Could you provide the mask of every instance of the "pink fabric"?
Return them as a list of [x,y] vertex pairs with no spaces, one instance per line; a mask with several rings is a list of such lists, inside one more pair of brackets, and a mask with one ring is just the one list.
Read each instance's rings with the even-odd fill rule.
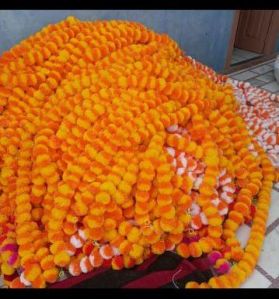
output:
[[158,288],[172,281],[173,277],[175,279],[179,279],[192,272],[196,268],[191,263],[186,260],[183,260],[175,269],[171,270],[160,271],[153,273],[151,273],[143,277],[133,281],[123,286],[123,288]]
[[97,275],[107,270],[107,268],[99,268],[99,269],[86,273],[87,274],[82,274],[78,276],[68,278],[62,281],[56,283],[50,286],[49,288],[69,288],[87,279],[92,278]]

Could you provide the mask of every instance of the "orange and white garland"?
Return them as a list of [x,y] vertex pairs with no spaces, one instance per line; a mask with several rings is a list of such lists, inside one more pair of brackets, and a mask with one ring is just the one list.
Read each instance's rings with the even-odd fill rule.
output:
[[271,94],[265,90],[252,87],[247,81],[246,83],[235,80],[229,80],[233,86],[236,97],[240,103],[239,111],[246,122],[250,132],[254,135],[259,143],[268,155],[276,169],[279,167],[279,96],[275,94]]
[[[176,43],[164,34],[157,34],[138,23],[125,21],[108,21],[82,22],[72,16],[55,25],[50,25],[14,47],[0,57],[0,213],[1,251],[0,255],[1,273],[7,276],[16,275],[11,282],[5,281],[11,287],[44,287],[58,280],[60,270],[65,269],[72,275],[81,275],[109,262],[115,271],[140,264],[152,254],[162,254],[167,250],[174,250],[185,258],[207,254],[219,275],[202,284],[190,282],[185,287],[238,287],[252,273],[260,253],[265,231],[272,185],[278,175],[264,151],[250,135],[245,123],[238,113],[239,104],[234,95],[234,90],[225,77],[216,75],[213,71],[183,54]],[[251,234],[246,247],[242,249],[235,232],[245,220],[252,220]],[[253,199],[257,199],[255,212],[253,208]]]

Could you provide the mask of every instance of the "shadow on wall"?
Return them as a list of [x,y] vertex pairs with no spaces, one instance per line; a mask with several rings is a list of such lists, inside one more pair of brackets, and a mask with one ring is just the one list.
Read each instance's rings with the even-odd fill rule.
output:
[[194,58],[218,71],[223,70],[225,63],[233,19],[234,11],[230,10],[150,10],[55,10],[15,10],[11,11],[8,10],[4,11],[0,11],[0,54],[9,49],[16,44],[30,35],[35,33],[48,24],[57,22],[71,15],[75,16],[81,20],[114,19],[125,19],[140,22],[157,32],[166,33],[177,42],[186,53]]

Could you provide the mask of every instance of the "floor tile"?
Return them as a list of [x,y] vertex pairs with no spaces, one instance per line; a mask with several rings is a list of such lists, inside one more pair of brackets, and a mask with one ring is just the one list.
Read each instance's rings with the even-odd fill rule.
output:
[[249,238],[251,228],[247,225],[245,224],[243,225],[238,229],[236,233],[237,237],[237,238],[240,242],[242,248],[244,248],[245,247],[247,242]]
[[242,49],[234,48],[234,53],[237,55],[242,57],[246,59],[249,59],[259,56],[260,54],[249,51],[244,50]]
[[275,279],[279,276],[279,260],[278,256],[279,248],[279,227],[277,227],[265,237],[264,244],[259,260],[258,265],[262,268],[271,276]]
[[241,62],[246,60],[246,58],[244,58],[239,55],[235,52],[233,52],[232,55],[231,61],[231,65],[234,64]]
[[245,61],[245,59],[240,57],[232,57],[231,65],[232,64],[238,63],[244,61]]
[[[268,219],[267,222],[267,226],[268,226],[274,222],[278,217],[279,219],[279,192],[274,190],[272,190],[271,198],[271,202]],[[279,251],[279,248],[278,249]]]
[[269,71],[271,72],[267,72],[267,73],[256,77],[256,79],[266,82],[270,82],[275,80],[275,77],[273,71]]
[[279,282],[278,282],[276,283],[275,283],[269,286],[268,288],[275,289],[279,289]]
[[272,67],[273,69],[275,61],[274,59],[273,61],[268,63],[268,65]]
[[251,53],[247,54],[246,54],[245,58],[247,59],[245,60],[248,60],[260,57],[262,55]]
[[[250,66],[244,69],[229,73],[228,76],[232,77],[237,74],[241,73],[245,71],[252,71],[254,68],[268,64],[272,64],[272,68],[275,60],[273,59],[274,60],[270,60],[260,63],[259,64]],[[267,74],[272,73],[271,76],[271,80],[267,81],[267,82],[275,80],[275,78],[273,72],[273,71],[269,72]],[[266,74],[262,75],[259,76],[265,76]],[[265,80],[264,82],[266,82]]]
[[232,76],[232,77],[237,80],[244,81],[245,81],[252,78],[256,76],[256,74],[250,71],[245,71],[243,72]]
[[236,59],[232,59],[231,61],[231,65],[233,65],[240,62],[240,61]]
[[250,70],[258,74],[263,74],[269,72],[269,71],[273,71],[273,67],[268,65],[264,65],[257,67],[253,69]]
[[268,288],[269,285],[271,285],[271,282],[257,270],[254,270],[250,277],[241,285],[241,288]]
[[242,53],[243,55],[244,50],[238,49],[239,48],[234,48],[233,51],[233,55],[236,55],[241,56]]
[[239,59],[243,59],[243,57],[236,52],[235,51],[232,53],[232,57],[235,58]]
[[258,87],[263,85],[267,82],[264,82],[260,80],[257,79],[257,78],[253,78],[246,81],[248,82],[253,86]]
[[279,83],[278,85],[277,81],[273,81],[271,82],[266,84],[260,87],[267,90],[271,92],[275,92],[279,91]]

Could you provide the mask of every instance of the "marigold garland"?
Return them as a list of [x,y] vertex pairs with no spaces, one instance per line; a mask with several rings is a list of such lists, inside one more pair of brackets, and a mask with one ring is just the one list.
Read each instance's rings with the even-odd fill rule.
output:
[[[119,270],[140,264],[152,255],[174,250],[184,258],[207,255],[218,275],[203,283],[189,282],[186,287],[204,288],[237,287],[251,274],[257,262],[264,238],[272,184],[279,177],[264,151],[249,133],[244,121],[237,112],[239,105],[234,95],[232,86],[226,82],[226,77],[217,75],[210,69],[183,54],[176,43],[165,34],[157,34],[138,23],[123,21],[82,22],[72,16],[61,22],[49,26],[15,46],[0,58],[0,236],[1,251],[0,255],[1,273],[10,279],[4,282],[11,288],[28,287],[43,288],[59,279],[59,270],[64,269],[74,276],[89,272],[108,263],[113,269]],[[246,221],[252,221],[251,233],[246,247],[242,248],[236,236],[237,229]]]

